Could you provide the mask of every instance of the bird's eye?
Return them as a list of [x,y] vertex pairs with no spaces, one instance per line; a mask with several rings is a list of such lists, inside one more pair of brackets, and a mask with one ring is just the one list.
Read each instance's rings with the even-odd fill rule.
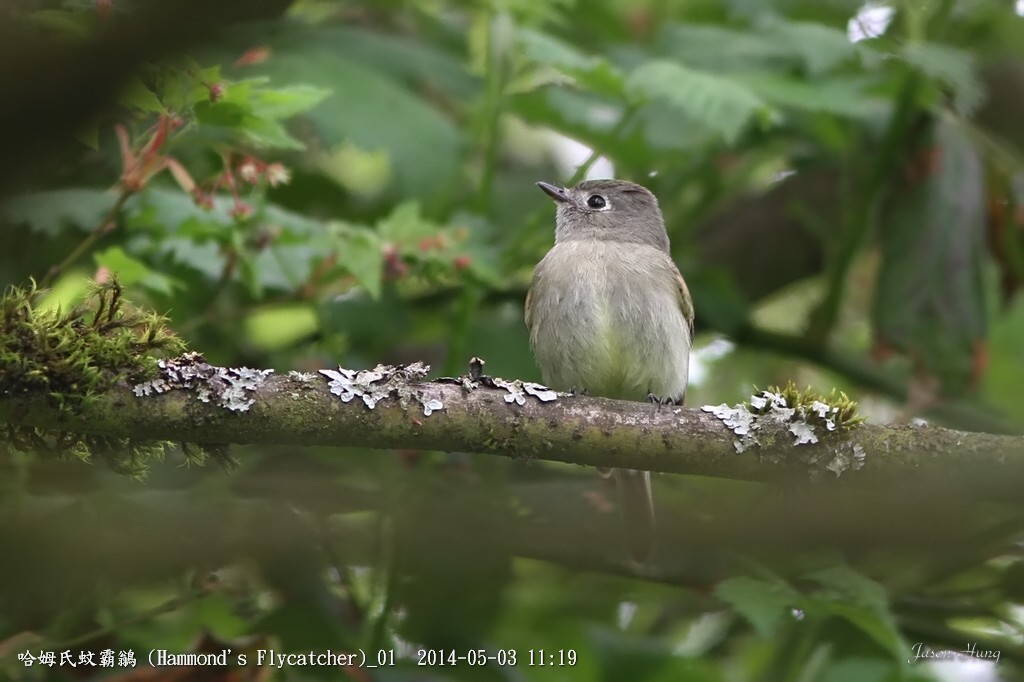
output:
[[590,196],[587,200],[587,205],[591,208],[596,209],[600,209],[606,207],[606,200],[600,195],[595,194]]

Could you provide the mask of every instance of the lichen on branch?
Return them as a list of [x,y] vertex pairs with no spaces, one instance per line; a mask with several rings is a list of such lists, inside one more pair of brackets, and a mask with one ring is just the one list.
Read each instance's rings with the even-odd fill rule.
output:
[[963,487],[973,480],[984,486],[1024,479],[1024,438],[960,432],[929,426],[884,426],[861,423],[853,403],[843,395],[826,397],[789,387],[759,392],[746,405],[685,408],[557,393],[537,384],[482,375],[482,361],[475,360],[467,376],[426,381],[427,368],[419,364],[363,370],[334,369],[312,374],[211,366],[197,354],[163,357],[184,345],[164,330],[160,318],[128,307],[113,284],[100,288],[89,304],[65,313],[39,310],[33,289],[10,289],[2,304],[0,354],[0,420],[8,424],[8,438],[21,448],[103,460],[120,472],[143,473],[147,457],[159,455],[166,441],[203,445],[183,448],[190,461],[210,457],[228,464],[227,448],[233,444],[325,445],[382,449],[401,448],[471,452],[511,457],[770,482],[784,477],[823,482],[930,479]]

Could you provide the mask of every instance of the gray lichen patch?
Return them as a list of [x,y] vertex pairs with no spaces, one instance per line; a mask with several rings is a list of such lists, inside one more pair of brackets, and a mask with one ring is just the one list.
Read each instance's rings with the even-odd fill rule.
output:
[[138,398],[175,390],[186,390],[192,392],[196,398],[205,403],[211,403],[236,412],[246,412],[255,402],[252,395],[273,371],[272,369],[228,368],[209,365],[200,353],[190,352],[176,358],[158,361],[160,376],[153,380],[134,385],[133,392]]
[[866,454],[863,448],[860,444],[855,443],[851,445],[845,444],[840,446],[833,452],[831,458],[823,468],[833,473],[838,477],[849,470],[858,470],[863,467],[866,458]]
[[424,415],[429,416],[436,411],[444,409],[443,402],[435,398],[428,398],[419,390],[414,387],[416,383],[423,380],[430,368],[421,362],[395,366],[379,365],[370,370],[353,370],[340,367],[336,370],[320,370],[320,373],[328,378],[330,392],[347,403],[358,396],[369,409],[374,409],[380,401],[390,397],[396,397],[403,408],[410,402],[417,402],[422,406]]
[[556,400],[558,396],[557,392],[540,384],[518,380],[509,381],[494,377],[489,383],[495,388],[506,390],[508,394],[504,397],[505,402],[510,403],[514,402],[520,405],[525,405],[527,395],[535,396],[539,401],[546,402]]
[[[702,410],[716,416],[738,437],[733,446],[739,454],[756,445],[763,445],[761,435],[786,433],[793,438],[793,445],[806,445],[818,443],[824,435],[853,428],[863,421],[856,413],[856,404],[841,393],[837,397],[834,391],[827,399],[809,390],[799,392],[791,382],[783,389],[773,387],[752,395],[747,403],[730,407],[724,404],[713,406],[702,406]],[[851,464],[842,469],[850,468]]]
[[426,416],[430,416],[433,412],[444,408],[443,402],[435,398],[422,402],[425,417]]
[[481,386],[506,391],[504,398],[506,403],[515,403],[519,405],[525,405],[528,396],[532,396],[543,402],[555,401],[559,396],[558,392],[538,383],[515,380],[511,381],[483,374],[484,359],[475,357],[470,360],[470,374],[459,377],[440,377],[437,382],[456,384],[461,386],[467,392],[475,390]]
[[789,426],[789,432],[795,436],[795,440],[794,445],[812,444],[818,442],[818,438],[814,431],[814,428],[808,423],[801,421],[797,421]]
[[732,442],[737,453],[742,453],[754,446],[759,446],[763,444],[758,436],[762,432],[777,432],[779,426],[787,423],[793,414],[794,410],[782,407],[760,415],[752,412],[743,403],[731,407],[725,404],[715,406],[709,405],[702,406],[702,411],[713,414],[738,437]]
[[740,437],[734,443],[737,453],[743,453],[749,446],[758,443],[752,434],[757,427],[754,414],[741,405],[730,407],[724,403],[716,406],[704,405],[701,409],[705,412],[711,413],[720,420],[735,434]]

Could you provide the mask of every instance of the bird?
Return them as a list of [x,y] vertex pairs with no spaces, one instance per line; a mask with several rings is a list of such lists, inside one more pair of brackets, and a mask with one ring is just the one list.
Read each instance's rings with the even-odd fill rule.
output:
[[[670,242],[656,196],[646,188],[633,182],[614,179],[594,179],[566,188],[542,181],[536,184],[557,203],[554,245],[535,267],[525,303],[525,322],[532,351],[545,383],[551,388],[602,397],[670,404],[683,404],[689,377],[689,357],[694,331],[694,309],[689,290],[670,254]],[[652,559],[655,541],[655,519],[649,472],[615,468],[610,473],[617,483],[625,543],[631,559],[642,564]]]

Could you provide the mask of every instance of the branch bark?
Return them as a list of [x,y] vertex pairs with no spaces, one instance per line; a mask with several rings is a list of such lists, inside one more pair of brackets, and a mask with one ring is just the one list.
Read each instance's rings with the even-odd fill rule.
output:
[[[272,375],[206,366],[215,377],[192,383],[190,388],[173,388],[173,381],[163,382],[161,395],[138,396],[129,386],[120,386],[95,398],[73,413],[58,410],[44,395],[0,397],[0,419],[8,425],[138,440],[165,440],[210,444],[321,445],[471,452],[608,467],[620,467],[752,481],[770,481],[797,478],[829,482],[901,480],[957,485],[990,480],[1004,487],[1008,480],[1024,480],[1024,437],[960,432],[932,426],[885,426],[865,424],[840,434],[819,432],[817,444],[794,445],[793,421],[773,417],[759,420],[754,432],[760,445],[744,441],[706,408],[659,407],[650,404],[562,394],[547,403],[524,391],[521,383],[495,380],[493,389],[464,380],[411,381],[384,368],[385,380],[369,379],[360,386],[383,397],[370,410],[360,397],[359,387],[346,403],[330,392],[327,379],[319,375]],[[434,406],[428,417],[423,405]]]

